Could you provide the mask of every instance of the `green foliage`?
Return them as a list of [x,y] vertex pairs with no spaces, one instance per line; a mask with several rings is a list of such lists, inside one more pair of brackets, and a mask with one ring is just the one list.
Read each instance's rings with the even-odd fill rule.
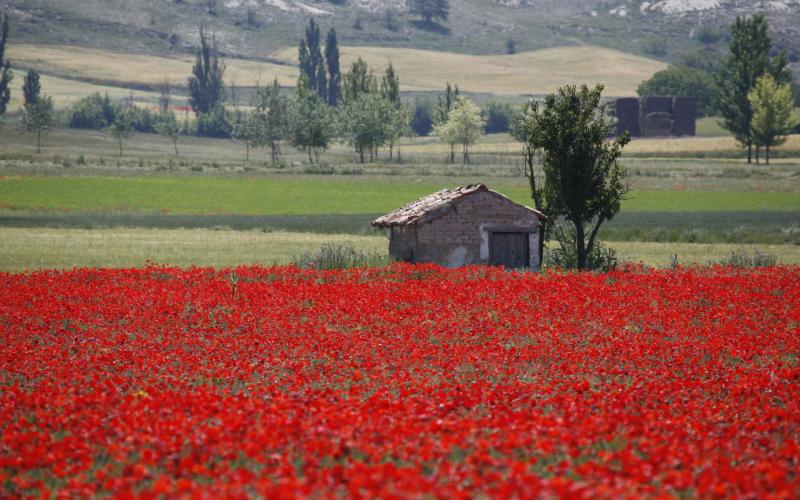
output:
[[446,122],[435,127],[437,135],[445,142],[451,145],[460,144],[462,147],[462,163],[469,163],[469,146],[476,142],[482,136],[485,125],[485,122],[481,116],[480,110],[474,103],[462,96],[457,97],[453,108],[450,112]]
[[349,244],[335,244],[327,243],[322,245],[320,249],[315,252],[301,255],[292,262],[298,267],[320,270],[327,270],[344,269],[360,267],[374,267],[387,265],[391,262],[387,256],[379,254],[375,252],[368,252],[360,250]]
[[603,87],[599,85],[590,90],[585,84],[578,89],[574,86],[561,87],[558,93],[546,95],[542,108],[535,101],[529,105],[523,121],[527,124],[518,132],[530,149],[541,151],[541,163],[546,178],[542,190],[546,203],[546,217],[551,218],[562,217],[574,225],[578,269],[588,269],[587,257],[594,249],[596,237],[601,225],[619,212],[624,195],[628,192],[627,171],[618,164],[622,149],[630,140],[627,135],[609,142],[613,124],[598,111]]
[[231,138],[244,144],[246,149],[246,156],[245,161],[249,161],[250,151],[251,148],[257,148],[266,144],[265,139],[265,132],[263,115],[257,110],[247,112],[243,111],[237,112],[237,116],[231,130]]
[[414,103],[412,115],[410,121],[410,126],[414,134],[418,136],[428,136],[433,128],[433,106],[430,101],[417,99]]
[[[309,20],[305,30],[305,36],[301,39],[298,52],[300,75],[308,80],[309,87],[313,90],[324,100],[328,103],[328,86],[326,69],[321,47],[321,37],[319,27],[313,18]],[[336,60],[338,64],[338,46],[336,47]],[[326,46],[326,55],[328,51]]]
[[5,50],[9,32],[8,14],[4,12],[0,20],[0,117],[6,112],[8,104],[10,100],[10,84],[13,78],[13,74],[11,71],[11,64],[5,57]]
[[264,142],[270,149],[272,162],[277,162],[280,156],[279,141],[286,137],[289,127],[289,102],[287,97],[281,94],[280,88],[276,78],[271,85],[259,91],[259,99],[256,111],[262,122],[264,137]]
[[26,105],[35,103],[39,99],[41,90],[40,77],[39,73],[32,69],[27,72],[23,82],[23,88],[24,104]]
[[768,33],[768,26],[763,16],[757,15],[750,18],[737,17],[731,29],[731,40],[728,54],[723,59],[721,68],[716,79],[719,94],[718,107],[723,119],[723,126],[732,133],[738,142],[748,148],[748,164],[751,160],[753,141],[751,124],[753,113],[747,96],[763,74],[769,74],[779,83],[788,83],[791,79],[785,55],[770,57],[772,42]]
[[169,112],[160,114],[158,121],[155,124],[155,129],[157,133],[171,140],[173,143],[176,157],[179,155],[177,144],[178,139],[181,133],[181,126],[178,122],[174,114]]
[[710,45],[715,43],[723,39],[724,33],[718,29],[708,25],[702,25],[696,29],[695,34],[698,41],[702,44],[706,45]]
[[732,250],[728,257],[717,262],[719,264],[726,266],[741,268],[770,267],[777,265],[777,256],[773,254],[769,254],[755,249],[752,254],[742,249]]
[[338,106],[341,82],[340,61],[340,55],[338,45],[337,35],[335,29],[331,28],[328,33],[325,48],[325,57],[328,79],[327,101],[330,106],[334,107]]
[[511,119],[514,112],[512,105],[506,102],[494,101],[490,101],[482,110],[482,115],[486,123],[485,132],[488,134],[509,132]]
[[435,20],[447,21],[449,16],[449,0],[410,0],[408,3],[409,14],[416,15],[422,17],[426,23],[430,23]]
[[648,80],[641,83],[636,91],[640,96],[661,95],[693,96],[697,98],[697,107],[699,116],[710,116],[715,114],[716,88],[713,78],[701,70],[670,65],[667,69],[657,72]]
[[451,86],[449,82],[447,82],[444,94],[437,97],[437,105],[434,116],[434,125],[442,124],[447,122],[450,111],[452,110],[455,104],[456,100],[461,94],[457,85]]
[[351,64],[350,71],[343,76],[342,101],[346,103],[357,100],[362,95],[376,92],[378,88],[377,80],[366,62],[360,56],[356,61]]
[[290,108],[289,129],[289,139],[292,145],[303,151],[307,152],[309,161],[319,160],[321,152],[326,150],[334,132],[334,122],[329,106],[310,88],[306,77],[301,76],[295,89]]
[[757,80],[755,85],[748,95],[748,99],[751,105],[753,113],[751,128],[753,140],[757,146],[764,146],[766,150],[766,163],[769,164],[771,146],[783,144],[794,128],[800,123],[794,115],[794,101],[789,83],[778,84],[772,76],[764,75]]
[[[580,269],[577,250],[578,245],[575,226],[571,224],[555,224],[553,230],[553,235],[559,246],[547,252],[545,266],[563,269]],[[592,249],[586,254],[586,266],[582,269],[604,272],[612,271],[618,264],[615,250],[596,242]]]
[[107,94],[103,97],[98,92],[81,99],[73,105],[69,118],[68,127],[97,130],[104,129],[112,124],[118,112],[117,106],[113,104]]
[[189,102],[197,116],[210,113],[221,104],[224,97],[224,78],[225,65],[219,58],[215,39],[208,40],[204,27],[200,26],[200,47],[197,51],[195,63],[192,70],[193,75],[188,78]]
[[119,150],[119,156],[122,157],[123,153],[123,141],[131,137],[135,133],[134,122],[134,110],[130,108],[127,108],[118,112],[112,124],[107,128],[112,137],[118,142]]
[[374,160],[377,150],[385,144],[389,138],[390,128],[393,117],[394,106],[385,98],[377,93],[362,94],[355,100],[349,100],[342,110],[339,121],[341,136],[346,142],[354,147],[359,156],[359,161],[363,164],[368,154],[370,161]]
[[507,39],[505,46],[507,55],[508,54],[514,54],[517,52],[516,45],[516,41],[512,38]]
[[52,99],[48,96],[40,96],[33,102],[25,105],[24,110],[22,124],[23,129],[36,135],[37,147],[37,153],[41,153],[41,139],[44,134],[55,125],[54,110]]
[[202,137],[229,138],[231,131],[231,120],[229,115],[222,103],[218,103],[209,113],[202,113],[197,116],[197,135]]

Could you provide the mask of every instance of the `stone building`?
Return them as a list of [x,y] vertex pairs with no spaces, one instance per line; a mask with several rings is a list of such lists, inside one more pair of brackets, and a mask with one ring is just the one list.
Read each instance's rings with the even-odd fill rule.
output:
[[545,216],[534,209],[518,204],[501,194],[491,190],[481,183],[467,186],[443,190],[424,197],[379,218],[372,222],[373,226],[386,229],[390,239],[389,250],[392,257],[409,262],[435,263],[448,267],[456,267],[474,264],[503,265],[508,268],[529,268],[537,271],[540,267],[538,248],[541,222]]

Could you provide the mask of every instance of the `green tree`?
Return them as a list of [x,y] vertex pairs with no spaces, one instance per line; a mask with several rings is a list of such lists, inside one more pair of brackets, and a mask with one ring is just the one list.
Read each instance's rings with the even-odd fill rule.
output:
[[279,85],[276,78],[271,85],[259,91],[259,101],[257,107],[257,112],[260,116],[263,123],[264,137],[264,142],[270,149],[272,162],[277,162],[280,154],[279,141],[285,139],[289,126],[289,102],[287,97],[281,94]]
[[[384,126],[386,135],[386,141],[389,147],[389,159],[393,160],[395,146],[400,137],[410,134],[410,113],[407,107],[403,103],[400,96],[400,92],[399,79],[391,63],[390,63],[386,70],[381,83],[381,96],[389,103],[390,107],[387,117],[387,121]],[[400,156],[400,153],[398,148],[398,160]]]
[[378,89],[377,81],[371,70],[365,61],[359,57],[356,61],[351,64],[350,71],[344,75],[342,90],[342,99],[345,104],[356,100],[362,95],[376,92]]
[[416,99],[414,103],[412,117],[411,115],[410,126],[414,134],[418,136],[428,136],[433,128],[433,105],[429,100],[421,99]]
[[752,107],[753,112],[752,127],[752,136],[757,147],[765,146],[765,163],[769,164],[771,146],[783,144],[794,127],[798,125],[798,121],[794,114],[794,101],[789,83],[779,84],[771,75],[764,75],[757,80],[755,85],[748,95],[748,99]]
[[354,147],[359,156],[359,162],[364,163],[368,154],[370,161],[374,161],[377,150],[386,143],[388,127],[391,117],[393,107],[389,101],[377,93],[361,94],[357,99],[349,101],[342,109],[339,119],[340,133],[347,143]]
[[326,150],[333,135],[334,121],[329,108],[316,92],[311,89],[306,76],[300,76],[291,101],[289,120],[289,138],[292,145],[307,153],[310,162],[318,161],[322,151]]
[[648,80],[642,82],[637,89],[638,96],[664,95],[691,96],[697,98],[697,108],[699,116],[710,116],[715,114],[715,105],[717,98],[717,90],[713,77],[701,70],[670,65],[667,69],[657,72]]
[[249,162],[250,152],[250,148],[257,148],[265,144],[264,124],[263,117],[257,110],[247,112],[241,112],[237,113],[237,118],[232,127],[231,138],[235,141],[245,144],[246,154],[245,162]]
[[4,13],[0,19],[0,117],[6,112],[8,104],[10,100],[10,85],[13,78],[10,61],[5,58],[5,50],[9,32],[8,14]]
[[731,40],[728,54],[723,58],[721,68],[716,77],[719,96],[718,103],[719,110],[723,118],[722,125],[733,134],[736,140],[748,149],[748,163],[751,163],[754,143],[752,135],[752,110],[747,96],[761,75],[769,74],[779,83],[787,83],[792,79],[787,66],[788,61],[783,54],[771,58],[769,54],[772,47],[767,24],[763,16],[757,15],[750,18],[737,17],[731,29]]
[[110,135],[118,142],[119,150],[119,156],[122,157],[123,153],[123,141],[133,136],[135,131],[134,126],[134,113],[130,107],[119,112],[113,122],[108,128]]
[[23,129],[36,135],[37,154],[41,152],[42,136],[55,125],[54,113],[54,109],[51,97],[47,96],[39,96],[34,102],[25,104],[22,122]]
[[159,118],[155,125],[155,129],[157,133],[171,140],[174,147],[175,155],[179,157],[179,152],[177,142],[181,132],[181,126],[173,113],[168,111],[159,115]]
[[409,5],[409,12],[413,15],[421,16],[428,25],[434,20],[440,20],[444,22],[448,20],[450,7],[449,0],[410,0]]
[[24,104],[26,105],[35,103],[39,99],[41,90],[40,77],[39,73],[34,70],[28,70],[23,82],[23,88]]
[[628,189],[627,172],[618,164],[622,149],[630,140],[628,135],[609,141],[613,127],[609,119],[598,113],[603,86],[599,85],[590,90],[585,84],[579,90],[574,86],[563,87],[555,94],[547,95],[541,107],[535,102],[530,104],[527,113],[528,126],[524,131],[525,145],[541,152],[541,162],[544,173],[544,185],[531,188],[542,190],[531,194],[545,198],[548,218],[563,217],[574,226],[578,269],[588,269],[587,257],[595,251],[596,238],[602,224],[615,216]]
[[328,104],[333,107],[338,106],[341,82],[340,59],[337,37],[335,29],[331,28],[328,33],[325,48],[325,58],[328,77],[328,90],[327,92]]
[[[434,127],[445,124],[448,120],[449,114],[452,110],[456,102],[460,95],[458,85],[452,86],[447,82],[444,95],[439,95],[437,98],[437,105],[434,114]],[[455,163],[455,144],[450,142],[450,162]]]
[[309,86],[314,91],[322,98],[327,101],[328,90],[327,85],[326,71],[321,49],[321,37],[319,27],[313,19],[309,19],[308,23],[305,30],[305,36],[301,40],[299,45],[298,54],[300,74],[308,80]]
[[192,70],[193,75],[188,78],[189,102],[196,115],[208,114],[213,111],[215,107],[221,106],[224,95],[224,78],[225,64],[219,59],[215,38],[209,41],[204,26],[200,26],[200,47],[197,52],[195,63]]
[[480,110],[474,103],[460,95],[456,100],[453,109],[449,114],[447,122],[436,127],[437,134],[444,141],[451,145],[451,152],[453,145],[458,144],[462,145],[462,163],[469,163],[469,146],[473,144],[482,136],[485,122],[481,116]]

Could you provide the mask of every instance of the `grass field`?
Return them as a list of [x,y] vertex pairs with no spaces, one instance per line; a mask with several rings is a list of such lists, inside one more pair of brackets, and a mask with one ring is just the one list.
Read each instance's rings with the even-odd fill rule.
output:
[[[402,90],[441,90],[447,81],[456,84],[463,90],[511,95],[549,93],[566,84],[605,84],[605,95],[634,95],[638,85],[658,71],[667,67],[664,63],[614,50],[591,46],[576,46],[552,48],[507,55],[480,56],[433,51],[393,48],[369,47],[342,47],[343,68],[360,56],[376,71],[381,71],[391,62],[399,75]],[[273,55],[295,63],[297,55],[296,48],[289,48]]]
[[[454,182],[443,184],[394,182],[339,176],[327,176],[321,179],[291,179],[184,177],[7,177],[0,179],[0,208],[17,210],[95,211],[194,214],[216,213],[265,215],[378,213],[391,210],[444,187],[453,187]],[[702,211],[761,210],[800,211],[800,196],[790,192],[753,192],[633,191],[623,205],[623,211]],[[522,183],[504,188],[503,193],[520,203],[530,204],[529,189]]]
[[[551,93],[564,84],[606,83],[606,95],[634,95],[639,83],[667,66],[662,62],[610,49],[591,46],[563,47],[503,55],[481,56],[404,48],[358,47],[341,47],[343,72],[357,57],[363,57],[376,72],[381,72],[391,62],[398,73],[403,91],[441,90],[447,81],[458,85],[462,90],[507,95]],[[117,86],[152,85],[168,80],[175,84],[184,85],[194,63],[191,57],[177,58],[132,54],[73,46],[55,46],[28,44],[16,44],[9,47],[9,57],[18,66],[35,68],[50,74],[80,79],[96,83],[112,83]],[[285,60],[286,65],[254,60],[226,59],[226,82],[250,87],[258,82],[264,85],[276,77],[282,85],[294,85],[298,74],[296,66],[297,48],[291,47],[275,53],[274,57]]]
[[[40,228],[34,230],[23,228],[0,228],[0,271],[17,271],[50,268],[95,267],[139,267],[149,262],[187,267],[192,265],[221,267],[248,264],[285,264],[302,254],[316,250],[324,243],[347,243],[362,251],[387,254],[388,240],[382,236],[327,235],[281,232],[235,231],[200,229],[96,229],[92,230]],[[733,250],[742,249],[751,253],[757,250],[776,255],[781,264],[800,264],[800,247],[785,245],[750,245],[670,243],[611,242],[607,244],[616,249],[620,258],[662,267],[668,265],[673,254],[677,254],[680,264],[705,263],[726,258]]]

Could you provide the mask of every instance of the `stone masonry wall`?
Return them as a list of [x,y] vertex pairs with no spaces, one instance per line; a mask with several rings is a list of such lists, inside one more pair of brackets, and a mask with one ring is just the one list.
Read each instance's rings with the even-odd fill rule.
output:
[[416,237],[417,245],[416,262],[433,262],[449,267],[456,267],[464,265],[489,263],[489,234],[493,228],[503,227],[505,231],[516,228],[522,231],[531,229],[531,267],[538,270],[538,234],[539,220],[535,214],[496,195],[486,191],[473,194],[456,204],[453,210],[442,217],[431,222],[418,225]]

